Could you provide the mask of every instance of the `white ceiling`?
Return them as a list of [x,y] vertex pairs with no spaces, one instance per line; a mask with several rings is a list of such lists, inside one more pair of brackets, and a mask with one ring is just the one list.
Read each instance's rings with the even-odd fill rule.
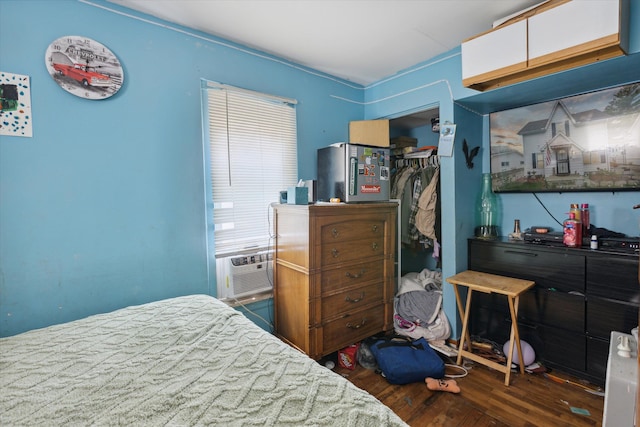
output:
[[148,14],[167,21],[220,37],[365,86],[459,46],[463,40],[490,29],[495,21],[542,2],[542,0],[152,0],[108,0],[114,3]]

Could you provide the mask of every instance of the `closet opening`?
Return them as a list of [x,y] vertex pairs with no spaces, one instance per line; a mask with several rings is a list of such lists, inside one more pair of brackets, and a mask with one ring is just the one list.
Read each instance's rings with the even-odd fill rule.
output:
[[[420,272],[426,268],[430,270],[441,270],[441,255],[439,245],[441,234],[439,159],[437,152],[439,136],[439,107],[436,106],[389,119],[390,149],[392,170],[391,181],[391,198],[400,200],[397,258],[397,272],[401,276],[411,272]],[[421,195],[423,203],[434,191],[436,196],[436,201],[422,210],[417,205]]]

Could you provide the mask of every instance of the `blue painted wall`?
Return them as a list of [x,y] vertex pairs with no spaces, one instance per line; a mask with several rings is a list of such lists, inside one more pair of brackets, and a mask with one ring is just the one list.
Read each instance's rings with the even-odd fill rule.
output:
[[[300,179],[315,178],[315,155],[317,148],[348,138],[348,121],[363,119],[363,88],[283,61],[185,28],[179,28],[102,1],[88,2],[61,0],[26,1],[2,0],[0,4],[0,71],[30,76],[33,120],[33,138],[0,136],[0,337],[133,304],[180,295],[198,293],[215,294],[215,277],[207,268],[200,86],[201,78],[298,100],[299,163]],[[63,91],[46,72],[45,51],[51,42],[65,35],[81,35],[102,43],[119,57],[125,72],[125,84],[113,98],[97,101],[82,99]],[[358,103],[343,102],[337,98],[355,99]]]
[[[466,239],[473,234],[474,208],[481,172],[489,170],[488,112],[575,94],[637,79],[640,39],[640,5],[631,2],[631,56],[482,94],[461,86],[460,48],[453,50],[365,88],[311,71],[188,29],[176,27],[99,0],[92,1],[40,0],[0,0],[0,71],[30,75],[34,138],[0,137],[0,337],[129,305],[173,296],[196,293],[215,294],[215,283],[208,268],[200,113],[200,82],[203,78],[298,100],[299,168],[301,179],[316,178],[315,149],[348,138],[348,121],[396,117],[421,109],[439,108],[441,122],[448,120],[458,125],[453,157],[445,157],[441,161],[443,273],[444,278],[466,268]],[[100,101],[83,100],[60,89],[47,73],[43,57],[50,42],[65,35],[83,35],[104,44],[118,56],[125,68],[125,85],[115,97]],[[637,236],[639,219],[629,207],[640,202],[639,192],[617,193],[544,194],[542,200],[559,217],[570,203],[584,202],[592,204],[594,224]],[[503,208],[503,230],[509,230],[517,216],[524,225],[549,223],[531,195],[500,195]],[[483,148],[474,169],[467,169],[460,149],[462,138]],[[445,309],[456,331],[455,301],[450,289],[445,287]]]

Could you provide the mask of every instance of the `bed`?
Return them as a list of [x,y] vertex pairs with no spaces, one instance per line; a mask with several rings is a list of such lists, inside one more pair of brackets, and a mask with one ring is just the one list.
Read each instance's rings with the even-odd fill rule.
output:
[[400,418],[375,398],[255,325],[243,315],[215,298],[204,295],[191,295],[144,304],[0,339],[0,425],[12,426],[57,425],[145,425],[304,426],[407,426]]

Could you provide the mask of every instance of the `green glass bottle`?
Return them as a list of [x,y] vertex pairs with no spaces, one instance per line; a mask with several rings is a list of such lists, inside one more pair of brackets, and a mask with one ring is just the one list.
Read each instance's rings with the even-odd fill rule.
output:
[[475,230],[476,237],[486,239],[492,239],[499,236],[498,225],[498,199],[492,190],[491,173],[483,173],[482,190],[477,206],[477,215],[476,222],[478,225]]

